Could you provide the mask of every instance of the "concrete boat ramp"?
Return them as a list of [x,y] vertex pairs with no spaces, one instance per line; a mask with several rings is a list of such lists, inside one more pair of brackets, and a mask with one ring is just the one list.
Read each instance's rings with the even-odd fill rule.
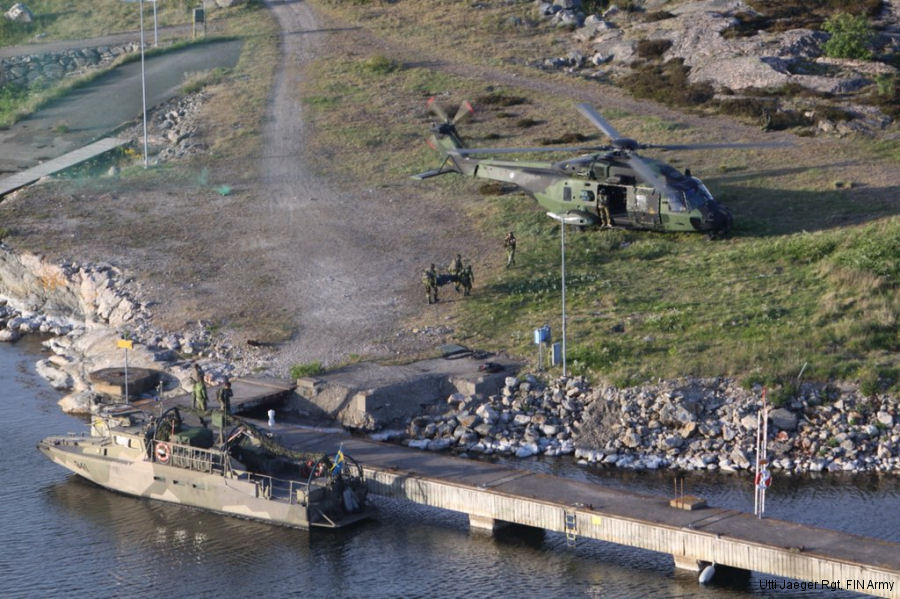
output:
[[46,176],[51,175],[128,143],[130,140],[114,137],[106,137],[58,157],[47,161],[4,178],[0,179],[0,198],[13,191],[30,184]]
[[[280,407],[292,393],[295,385],[289,381],[265,377],[239,377],[231,380],[233,395],[231,402],[232,413],[239,414],[245,414],[254,410]],[[133,405],[146,409],[154,408],[164,410],[174,407],[190,408],[193,403],[191,394],[185,393],[176,396],[164,398],[160,401],[149,398],[132,401]],[[215,397],[219,386],[209,386],[207,390],[209,409],[215,409],[219,406]]]

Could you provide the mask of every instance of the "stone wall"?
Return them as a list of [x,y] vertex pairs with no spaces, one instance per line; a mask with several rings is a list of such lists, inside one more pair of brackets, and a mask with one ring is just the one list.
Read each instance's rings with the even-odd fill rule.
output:
[[44,82],[58,81],[67,76],[84,72],[91,69],[109,65],[120,56],[139,51],[139,43],[133,42],[117,46],[100,46],[92,48],[72,49],[56,53],[49,53],[0,58],[0,85],[18,85],[26,87]]

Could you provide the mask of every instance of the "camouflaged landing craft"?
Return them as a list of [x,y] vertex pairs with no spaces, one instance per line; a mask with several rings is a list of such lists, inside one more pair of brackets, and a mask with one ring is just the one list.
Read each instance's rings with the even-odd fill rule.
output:
[[[433,125],[429,145],[441,153],[445,160],[439,168],[414,175],[415,180],[450,173],[455,173],[516,185],[536,199],[550,217],[570,225],[598,225],[664,231],[693,231],[705,233],[712,237],[725,235],[733,225],[731,211],[716,201],[701,180],[687,170],[683,173],[665,163],[638,155],[638,149],[695,150],[723,148],[772,147],[784,145],[780,143],[658,145],[641,143],[621,135],[588,104],[577,104],[578,111],[612,141],[608,146],[510,148],[465,148],[455,126],[473,112],[471,105],[465,101],[452,119],[431,98],[428,106],[442,121]],[[536,152],[592,152],[586,155],[555,162],[506,161],[491,158],[477,159],[470,157],[477,154],[507,154]],[[602,210],[604,203],[609,211],[609,223]]]
[[[226,437],[204,426],[186,427],[177,408],[172,408],[158,418],[131,406],[113,406],[93,419],[90,436],[52,436],[41,441],[37,447],[53,461],[81,476],[108,489],[128,494],[296,528],[338,528],[368,517],[372,511],[367,505],[367,488],[359,465],[339,448],[333,458],[292,453],[278,446],[248,423],[238,423]],[[220,412],[213,415],[221,423]]]

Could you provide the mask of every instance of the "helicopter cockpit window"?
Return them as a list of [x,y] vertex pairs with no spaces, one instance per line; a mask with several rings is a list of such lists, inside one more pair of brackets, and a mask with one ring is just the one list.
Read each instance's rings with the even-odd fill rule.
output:
[[580,200],[584,202],[594,202],[595,198],[593,191],[589,190],[582,190],[580,193]]

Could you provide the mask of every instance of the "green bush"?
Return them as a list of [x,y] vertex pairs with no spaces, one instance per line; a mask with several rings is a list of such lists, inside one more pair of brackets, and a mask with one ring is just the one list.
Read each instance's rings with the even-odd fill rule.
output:
[[291,367],[290,373],[291,379],[297,379],[308,376],[315,376],[324,373],[324,369],[319,361],[309,362],[310,363],[297,364]]
[[361,66],[362,70],[368,73],[379,75],[386,75],[398,70],[399,70],[401,65],[398,62],[383,55],[375,55],[364,60]]
[[823,49],[826,56],[833,58],[859,59],[866,60],[871,59],[872,53],[868,46],[872,41],[873,33],[865,16],[840,12],[833,15],[823,24],[822,29],[832,35],[825,43]]

